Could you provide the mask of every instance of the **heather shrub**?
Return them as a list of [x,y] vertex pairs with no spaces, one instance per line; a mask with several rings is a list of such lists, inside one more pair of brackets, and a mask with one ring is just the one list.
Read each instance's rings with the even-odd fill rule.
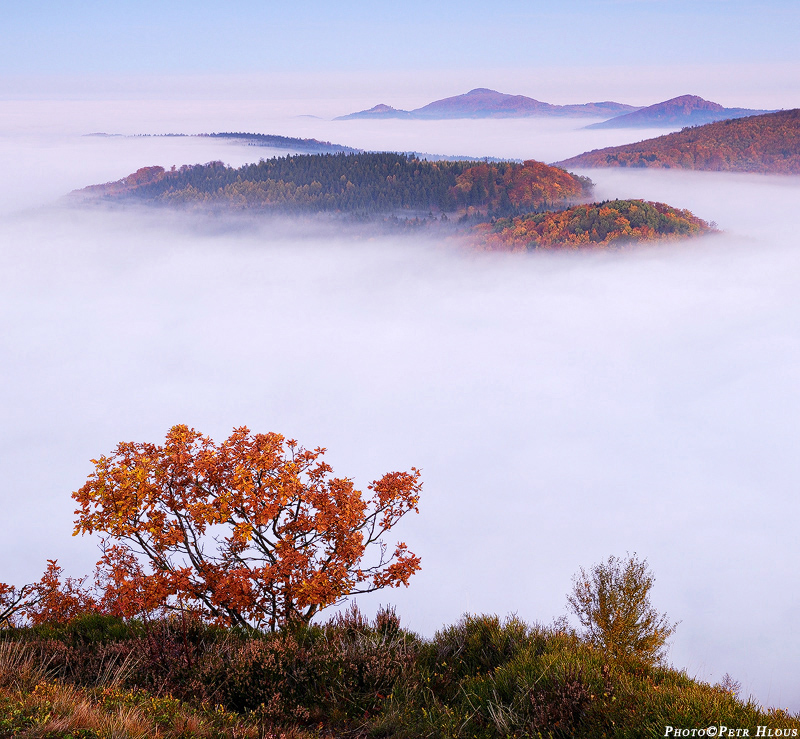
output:
[[62,624],[44,624],[25,629],[8,630],[5,635],[7,642],[21,642],[34,650],[47,665],[49,674],[67,683],[85,687],[116,684],[145,689],[156,695],[170,694],[178,697],[192,699],[204,697],[204,688],[197,678],[197,665],[208,650],[222,638],[235,638],[225,631],[205,624],[197,619],[176,617],[147,622],[126,621],[110,616],[89,614]]
[[389,696],[403,673],[413,669],[416,657],[416,639],[401,630],[396,615],[390,610],[381,611],[372,623],[354,607],[321,626],[302,626],[245,640],[229,641],[208,652],[200,671],[206,695],[212,700],[239,712],[256,711],[265,718],[277,721],[288,718],[303,722],[315,722],[324,716],[336,720],[359,719],[375,713]]
[[142,635],[141,623],[133,621],[128,622],[117,616],[108,615],[97,613],[86,613],[78,616],[64,623],[45,623],[31,628],[31,634],[40,639],[53,639],[73,645],[84,644],[105,644],[111,642],[125,641]]
[[433,732],[437,723],[443,736],[463,735],[488,738],[504,736],[571,736],[583,719],[593,695],[592,677],[585,675],[584,661],[575,657],[575,650],[588,650],[575,635],[544,627],[529,627],[512,616],[504,622],[493,616],[466,616],[456,625],[438,633],[429,646],[426,684],[430,686],[430,698],[416,717],[416,730],[421,733]]
[[311,659],[312,653],[304,639],[311,640],[313,627],[301,636],[290,632],[280,632],[242,641],[231,639],[208,653],[199,668],[200,678],[206,692],[214,702],[238,712],[257,712],[266,719],[284,719],[309,720],[311,713],[308,705],[313,702],[312,691],[315,674]]
[[324,692],[329,710],[336,710],[351,718],[373,715],[392,694],[399,681],[415,673],[418,648],[417,638],[401,629],[399,619],[393,609],[380,609],[372,625],[363,617],[354,605],[331,621],[323,629],[323,638],[318,645],[321,661],[320,667],[324,682]]

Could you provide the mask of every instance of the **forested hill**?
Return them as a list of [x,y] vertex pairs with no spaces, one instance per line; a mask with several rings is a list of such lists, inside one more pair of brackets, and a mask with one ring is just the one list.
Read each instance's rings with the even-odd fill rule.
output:
[[713,171],[726,171],[785,174],[800,174],[800,109],[716,122],[628,145],[596,150],[556,163],[565,167],[613,167],[678,168]]
[[534,214],[498,219],[491,223],[478,224],[474,228],[475,244],[487,250],[516,251],[556,248],[586,248],[618,246],[634,242],[668,240],[677,240],[701,235],[714,231],[714,227],[686,210],[674,208],[666,204],[635,200],[615,200],[575,206],[560,211]]
[[303,153],[358,153],[362,150],[342,145],[310,138],[299,138],[268,134],[228,132],[199,134],[199,137],[219,138],[237,141],[250,145],[271,148],[286,149]]
[[85,188],[75,194],[83,198],[105,200],[129,199],[168,205],[222,207],[236,209],[263,209],[288,211],[389,213],[402,210],[423,211],[438,210],[448,212],[467,209],[488,215],[506,215],[551,209],[585,200],[591,192],[591,181],[539,162],[509,163],[430,161],[393,153],[299,155],[276,158],[234,169],[218,162],[166,170],[161,167],[146,167],[119,181]]
[[634,242],[691,237],[708,232],[712,227],[690,213],[667,205],[636,200],[585,204],[593,188],[590,180],[533,160],[522,164],[507,162],[429,161],[399,154],[353,154],[300,155],[276,158],[234,169],[218,162],[169,170],[159,167],[145,167],[119,181],[88,187],[72,195],[99,202],[131,201],[177,207],[289,213],[353,213],[380,217],[401,215],[400,223],[434,224],[441,219],[426,217],[430,211],[470,215],[459,229],[468,242],[481,249],[511,251],[545,248],[602,248]]

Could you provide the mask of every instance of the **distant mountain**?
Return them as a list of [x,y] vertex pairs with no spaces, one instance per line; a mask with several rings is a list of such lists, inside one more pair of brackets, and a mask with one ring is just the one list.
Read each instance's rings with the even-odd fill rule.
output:
[[727,171],[782,174],[800,174],[800,109],[726,120],[695,127],[632,144],[595,150],[558,162],[557,166],[573,168],[620,167],[659,168],[677,168],[712,171]]
[[343,116],[338,117],[334,120],[362,119],[381,118],[407,118],[411,117],[410,111],[400,110],[385,104],[378,104],[372,108],[362,111]]
[[684,95],[628,113],[614,117],[609,120],[587,126],[587,128],[634,128],[686,126],[699,125],[729,119],[768,113],[774,111],[739,108],[726,108],[719,104],[694,95]]
[[450,119],[469,118],[508,118],[550,116],[573,117],[593,117],[616,116],[638,110],[636,107],[610,101],[571,105],[554,105],[521,95],[511,95],[484,88],[477,88],[467,93],[435,101],[412,111],[399,110],[384,104],[376,105],[371,109],[339,117],[335,120],[344,120],[370,118]]

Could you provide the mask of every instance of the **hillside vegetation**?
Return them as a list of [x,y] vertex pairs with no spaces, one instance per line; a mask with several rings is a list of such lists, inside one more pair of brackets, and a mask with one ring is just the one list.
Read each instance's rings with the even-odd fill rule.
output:
[[655,203],[638,200],[615,200],[597,204],[581,205],[555,212],[531,214],[510,218],[504,218],[475,226],[476,241],[490,250],[522,251],[545,248],[607,247],[638,241],[673,240],[701,235],[713,230],[711,226],[688,211],[676,209],[662,203]]
[[568,628],[527,625],[513,617],[503,621],[493,616],[468,616],[425,640],[401,628],[393,611],[383,611],[371,622],[353,609],[325,624],[260,635],[214,628],[186,618],[126,623],[112,617],[86,616],[65,624],[6,630],[0,643],[0,737],[211,737],[294,738],[329,737],[462,738],[485,739],[549,737],[664,737],[667,726],[687,731],[722,726],[756,735],[760,725],[774,731],[768,736],[797,736],[800,720],[782,711],[764,709],[737,696],[738,686],[730,678],[714,686],[691,679],[686,673],[634,660],[615,660]]
[[678,168],[700,170],[784,174],[800,174],[800,109],[716,122],[632,144],[591,151],[558,163],[566,167],[611,167]]
[[[562,247],[602,248],[631,242],[687,238],[712,231],[711,226],[691,213],[662,203],[651,203],[640,200],[617,200],[583,205],[592,188],[591,180],[536,161],[506,162],[428,161],[398,153],[299,155],[275,158],[233,169],[219,162],[168,169],[148,166],[118,181],[89,187],[72,194],[88,200],[104,202],[131,201],[179,208],[286,213],[348,213],[400,228],[443,229],[445,233],[457,232],[478,248],[513,251]],[[444,227],[447,213],[461,216]]]
[[388,213],[400,211],[452,211],[469,208],[488,214],[512,214],[549,209],[585,199],[591,187],[591,181],[534,160],[520,164],[507,162],[491,163],[429,161],[394,153],[300,155],[269,159],[237,168],[229,167],[220,162],[182,167],[168,171],[160,167],[146,167],[119,181],[87,188],[79,192],[80,196],[110,200],[122,198],[171,205],[222,206],[233,209],[261,209],[291,211]]
[[407,584],[421,563],[402,541],[393,546],[384,537],[402,517],[417,510],[422,488],[419,470],[388,472],[359,492],[348,477],[335,477],[321,447],[310,450],[278,433],[256,434],[241,426],[220,443],[180,423],[169,430],[163,444],[122,441],[110,455],[100,455],[84,485],[71,495],[77,507],[74,532],[99,536],[103,553],[93,576],[68,577],[52,558],[39,581],[17,587],[0,581],[0,738],[71,739],[183,738],[330,739],[378,737],[401,739],[515,739],[668,736],[716,725],[757,735],[760,726],[779,731],[768,736],[797,736],[800,718],[738,699],[739,683],[728,677],[713,687],[667,666],[668,642],[679,625],[652,604],[654,577],[646,558],[613,555],[575,574],[566,604],[581,626],[576,631],[564,616],[549,626],[527,624],[517,618],[467,614],[427,639],[402,628],[394,608],[382,608],[368,620],[353,602],[326,622],[313,621],[324,609],[344,605],[349,597]]

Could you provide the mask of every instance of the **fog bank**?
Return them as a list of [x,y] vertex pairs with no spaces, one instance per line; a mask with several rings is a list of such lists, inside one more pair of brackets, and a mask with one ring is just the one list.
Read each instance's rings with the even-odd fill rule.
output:
[[[94,459],[124,440],[159,441],[173,423],[187,423],[219,440],[239,425],[291,435],[307,446],[327,446],[334,470],[364,485],[387,470],[422,467],[425,484],[420,513],[397,532],[424,561],[409,589],[379,593],[361,605],[395,602],[406,625],[427,634],[466,611],[517,612],[523,619],[547,621],[563,613],[572,573],[613,553],[636,552],[648,558],[657,577],[655,603],[681,622],[670,657],[676,665],[714,683],[727,671],[765,703],[800,710],[796,582],[798,461],[800,260],[793,217],[800,190],[798,179],[611,170],[592,173],[601,197],[638,195],[690,208],[726,229],[724,236],[610,253],[476,255],[447,242],[406,238],[347,239],[336,233],[303,233],[286,222],[243,223],[235,229],[217,220],[130,209],[114,213],[43,208],[33,188],[0,223],[0,326],[4,382],[1,386],[0,473],[3,509],[2,578],[20,583],[39,577],[47,558],[57,557],[72,575],[88,571],[97,557],[96,541],[71,538],[72,492],[83,483]],[[72,138],[43,151],[39,139],[8,170],[19,173],[30,155],[49,162],[58,182],[98,182],[99,170],[132,166],[139,155],[126,147],[79,158]],[[4,173],[0,194],[13,200],[17,178]],[[33,182],[49,181],[45,170]]]

